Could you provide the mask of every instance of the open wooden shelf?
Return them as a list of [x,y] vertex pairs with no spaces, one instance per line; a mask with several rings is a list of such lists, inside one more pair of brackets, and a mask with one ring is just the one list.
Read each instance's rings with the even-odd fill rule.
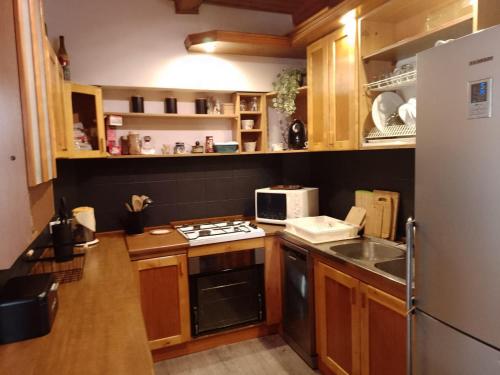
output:
[[144,113],[122,112],[105,112],[105,115],[113,115],[131,118],[150,118],[173,119],[236,119],[238,115],[222,115],[200,114],[196,114],[162,113]]
[[190,52],[207,53],[206,46],[210,42],[213,49],[210,53],[221,54],[226,54],[290,58],[305,58],[306,51],[304,46],[292,46],[289,36],[271,35],[229,31],[214,30],[188,35],[184,42],[186,50]]
[[402,40],[373,52],[362,57],[363,61],[373,60],[395,61],[410,57],[423,50],[433,47],[437,40],[445,40],[457,38],[471,33],[473,29],[473,20],[472,15],[467,15],[445,23],[434,29],[413,36]]
[[241,129],[241,133],[261,133],[262,131],[262,129],[252,129],[244,130],[246,129]]
[[260,115],[263,113],[260,111],[240,111],[239,113],[242,115]]

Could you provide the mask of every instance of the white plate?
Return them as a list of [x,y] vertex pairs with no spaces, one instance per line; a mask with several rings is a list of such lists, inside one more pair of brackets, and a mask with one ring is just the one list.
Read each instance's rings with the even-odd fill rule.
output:
[[389,116],[398,111],[399,106],[404,103],[403,99],[395,93],[391,92],[384,92],[378,96],[374,101],[372,107],[372,118],[376,126],[381,132],[385,132],[386,128],[386,121],[389,117]]

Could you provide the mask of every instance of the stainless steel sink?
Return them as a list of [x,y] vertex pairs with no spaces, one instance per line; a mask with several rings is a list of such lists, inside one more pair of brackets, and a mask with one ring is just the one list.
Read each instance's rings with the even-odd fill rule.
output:
[[350,243],[333,246],[330,249],[339,254],[350,258],[364,261],[375,262],[377,261],[404,257],[405,253],[404,251],[396,247],[383,244],[371,241],[360,241],[358,242]]
[[397,259],[381,262],[375,264],[375,267],[379,269],[392,275],[402,279],[406,279],[406,257]]

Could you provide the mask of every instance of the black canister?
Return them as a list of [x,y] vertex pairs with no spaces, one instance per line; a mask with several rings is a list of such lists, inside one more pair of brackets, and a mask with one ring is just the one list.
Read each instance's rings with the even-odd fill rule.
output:
[[52,238],[54,250],[54,254],[56,262],[61,262],[68,261],[73,259],[73,234],[71,224],[68,222],[64,222],[62,223],[53,225],[51,229],[52,229]]
[[132,96],[131,99],[131,112],[138,113],[144,113],[144,97],[140,96]]
[[134,234],[140,234],[144,233],[144,218],[143,213],[142,211],[134,212],[130,212],[129,210],[128,214],[126,226],[126,233],[131,235]]
[[207,114],[208,107],[208,103],[206,98],[197,98],[199,99],[195,99],[195,110],[196,114]]
[[169,97],[165,99],[165,113],[177,113],[177,99],[174,97]]

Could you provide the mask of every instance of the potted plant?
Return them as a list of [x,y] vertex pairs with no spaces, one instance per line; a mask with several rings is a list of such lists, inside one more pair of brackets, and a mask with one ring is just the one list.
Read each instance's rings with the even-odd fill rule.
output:
[[299,92],[299,89],[304,79],[304,72],[299,69],[285,69],[280,73],[278,74],[277,79],[273,84],[273,89],[277,92],[276,96],[272,101],[272,106],[277,110],[290,116],[295,112],[296,108],[295,101],[296,97]]

